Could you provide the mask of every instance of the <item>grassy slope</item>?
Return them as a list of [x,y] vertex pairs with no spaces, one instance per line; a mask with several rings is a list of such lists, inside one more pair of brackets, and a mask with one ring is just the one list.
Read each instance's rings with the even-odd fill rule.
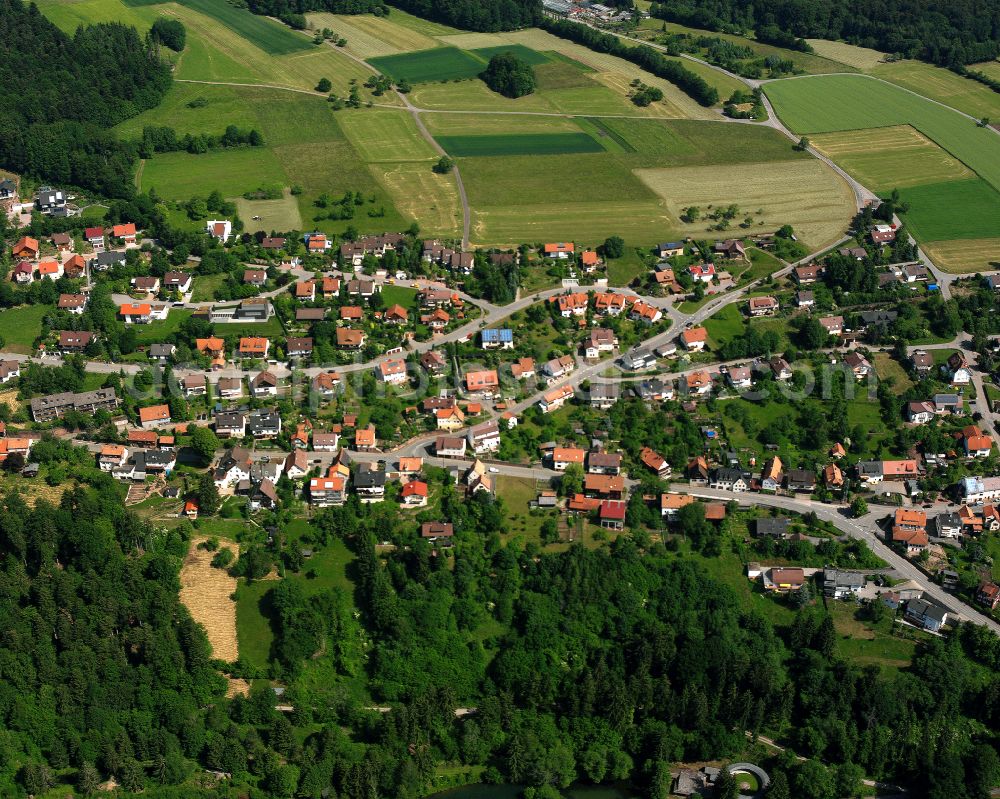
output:
[[4,350],[26,354],[31,352],[31,346],[41,329],[41,322],[45,314],[52,310],[51,306],[36,305],[6,309],[0,312],[0,336],[4,343]]

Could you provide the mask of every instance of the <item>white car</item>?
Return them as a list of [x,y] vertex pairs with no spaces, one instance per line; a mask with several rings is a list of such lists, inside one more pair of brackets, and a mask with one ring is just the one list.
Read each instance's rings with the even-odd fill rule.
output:
[[499,469],[496,467],[489,467],[488,471],[490,472],[488,473],[499,473]]

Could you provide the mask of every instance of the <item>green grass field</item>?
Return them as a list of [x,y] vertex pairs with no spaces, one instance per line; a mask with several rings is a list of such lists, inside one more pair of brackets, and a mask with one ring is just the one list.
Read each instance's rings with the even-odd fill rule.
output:
[[903,215],[904,221],[915,237],[922,241],[943,241],[957,239],[980,239],[1000,236],[1000,193],[986,182],[978,179],[937,183],[910,187],[901,191],[902,199],[910,204],[909,211]]
[[[986,86],[971,79],[960,76],[945,68],[913,60],[901,60],[896,62],[879,64],[871,70],[871,74],[976,117],[1000,117],[1000,95]],[[976,69],[975,64],[969,69]]]
[[185,200],[195,196],[205,196],[215,188],[227,197],[235,197],[268,183],[288,186],[288,180],[280,163],[270,148],[249,148],[237,150],[221,150],[195,155],[184,152],[158,154],[146,162],[141,175],[141,183],[138,188],[144,192],[154,188],[164,199]]
[[485,67],[485,62],[465,51],[450,47],[441,47],[422,51],[371,58],[367,61],[381,72],[397,81],[406,80],[412,83],[458,80],[476,77]]
[[5,309],[0,314],[0,339],[4,341],[3,348],[12,352],[27,354],[32,351],[32,344],[41,332],[42,318],[53,309],[52,306],[38,305],[31,305]]
[[178,331],[185,321],[192,316],[193,311],[181,309],[171,309],[166,319],[161,321],[157,320],[143,325],[135,325],[136,340],[139,345],[146,345],[164,341],[166,337]]
[[782,121],[797,133],[807,134],[910,124],[993,185],[1000,188],[1000,138],[994,132],[977,127],[973,121],[956,112],[895,86],[863,76],[820,76],[805,78],[787,79],[765,84],[765,89]]
[[501,134],[491,135],[481,135],[437,136],[437,141],[453,157],[474,157],[516,155],[550,155],[603,152],[604,148],[595,139],[583,132],[567,133],[512,135]]

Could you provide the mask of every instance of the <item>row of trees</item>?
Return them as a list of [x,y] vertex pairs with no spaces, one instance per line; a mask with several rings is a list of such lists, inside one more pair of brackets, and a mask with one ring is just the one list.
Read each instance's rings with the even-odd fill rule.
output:
[[812,49],[804,39],[813,38],[840,40],[946,66],[969,64],[994,59],[1000,54],[1000,39],[996,31],[998,9],[995,3],[971,0],[887,0],[861,5],[845,0],[715,0],[709,4],[686,2],[654,3],[650,9],[653,16],[705,29],[741,33],[753,32],[759,41],[806,52]]
[[704,107],[715,105],[719,99],[717,89],[678,61],[666,58],[658,51],[646,45],[629,45],[617,36],[601,32],[584,24],[563,20],[545,18],[539,25],[554,35],[571,40],[597,51],[623,58],[659,77],[671,82]]

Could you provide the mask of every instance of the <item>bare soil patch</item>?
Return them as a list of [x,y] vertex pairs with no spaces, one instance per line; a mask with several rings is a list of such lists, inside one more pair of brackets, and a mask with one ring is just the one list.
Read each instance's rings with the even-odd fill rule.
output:
[[[193,539],[180,573],[181,585],[180,598],[196,621],[205,628],[215,658],[227,661],[234,661],[238,659],[236,623],[236,604],[231,597],[237,589],[237,580],[223,570],[210,566],[215,553],[198,548],[198,544],[208,539],[202,536]],[[235,555],[239,555],[238,545],[227,541],[224,546],[232,549]]]

